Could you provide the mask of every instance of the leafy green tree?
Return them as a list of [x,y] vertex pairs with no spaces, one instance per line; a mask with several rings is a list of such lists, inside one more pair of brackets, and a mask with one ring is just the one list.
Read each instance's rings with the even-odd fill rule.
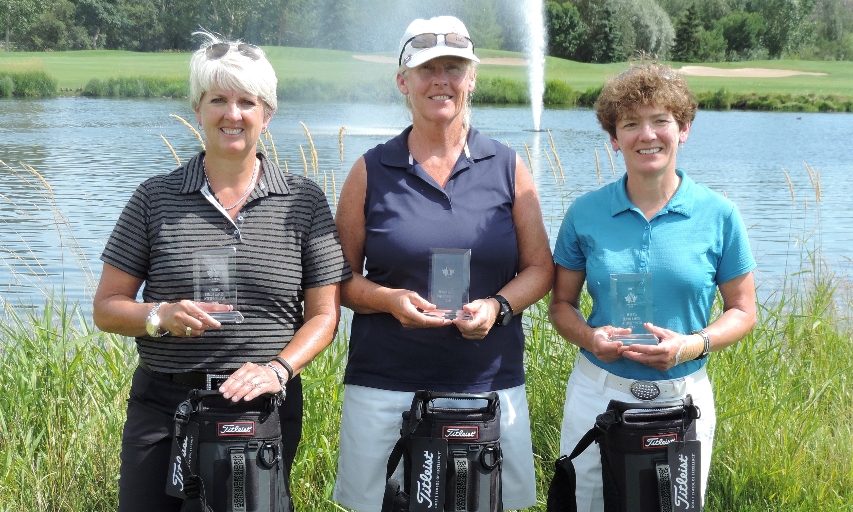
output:
[[727,42],[719,29],[707,30],[703,28],[698,32],[699,50],[696,59],[701,62],[717,62],[726,60]]
[[77,25],[85,28],[91,40],[91,49],[107,48],[106,33],[129,28],[123,12],[119,4],[120,0],[76,0],[75,18]]
[[0,27],[3,27],[5,34],[5,51],[11,51],[11,35],[14,34],[18,35],[23,34],[28,30],[31,23],[43,9],[43,2],[35,0],[2,0],[0,3]]
[[586,28],[586,36],[578,52],[578,60],[582,62],[607,63],[622,61],[626,56],[623,51],[623,35],[618,24],[617,13],[614,3],[610,1],[602,2],[598,0],[577,0],[574,4],[577,9]]
[[701,22],[698,16],[699,9],[695,3],[689,6],[683,13],[676,24],[675,31],[675,42],[672,52],[672,58],[677,61],[684,62],[693,62],[699,60],[700,48],[700,33],[703,29]]
[[477,47],[495,49],[501,49],[503,45],[504,41],[501,25],[497,22],[497,10],[495,4],[495,0],[482,0],[478,2],[463,2],[459,18],[464,20],[472,38],[476,43]]
[[744,60],[749,58],[762,48],[762,43],[766,29],[764,18],[757,12],[748,13],[740,11],[735,11],[717,22],[718,29],[722,34],[727,43],[726,54],[728,60]]
[[586,38],[586,29],[576,7],[569,3],[561,4],[550,0],[546,5],[546,21],[548,37],[548,55],[575,60],[579,60],[579,52]]
[[45,8],[31,24],[29,29],[17,39],[22,49],[29,51],[59,51],[89,49],[90,40],[85,28],[75,25],[74,20],[75,5],[70,0],[55,0],[46,5]]
[[807,17],[817,0],[754,0],[754,11],[760,13],[766,23],[766,30],[762,41],[768,51],[771,58],[781,58],[783,51],[796,51],[806,42],[811,35],[811,24],[807,21]]

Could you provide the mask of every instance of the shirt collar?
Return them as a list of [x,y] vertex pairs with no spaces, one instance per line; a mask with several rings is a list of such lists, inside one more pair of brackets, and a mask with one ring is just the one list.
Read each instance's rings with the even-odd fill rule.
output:
[[[681,182],[675,194],[661,211],[656,216],[668,213],[677,213],[690,218],[694,207],[693,194],[691,189],[695,186],[695,182],[682,171],[676,168],[676,174],[680,177]],[[627,173],[625,173],[616,185],[611,200],[610,212],[611,216],[615,216],[625,211],[636,209],[636,207],[629,199],[626,192],[627,180]]]
[[[282,170],[262,153],[258,152],[257,156],[261,161],[262,174],[253,195],[260,193],[261,197],[271,194],[287,194],[291,193]],[[188,194],[200,191],[206,181],[203,164],[205,152],[202,151],[190,159],[184,166],[184,177],[180,193]]]
[[[407,142],[408,136],[412,129],[411,125],[401,133],[386,143],[385,146],[386,150],[382,152],[381,158],[381,162],[384,166],[405,169],[409,169],[409,152]],[[467,141],[468,149],[468,156],[461,155],[460,160],[464,159],[470,162],[475,162],[496,155],[494,145],[490,139],[482,134],[474,128],[470,128]]]

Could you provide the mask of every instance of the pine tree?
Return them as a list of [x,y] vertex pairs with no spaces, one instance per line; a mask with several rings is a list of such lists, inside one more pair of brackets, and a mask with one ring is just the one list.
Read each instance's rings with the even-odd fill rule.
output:
[[693,62],[697,60],[701,52],[700,32],[702,29],[702,25],[699,15],[699,10],[697,5],[693,3],[684,11],[676,24],[675,30],[676,30],[675,42],[672,52],[672,58],[677,61],[684,62]]

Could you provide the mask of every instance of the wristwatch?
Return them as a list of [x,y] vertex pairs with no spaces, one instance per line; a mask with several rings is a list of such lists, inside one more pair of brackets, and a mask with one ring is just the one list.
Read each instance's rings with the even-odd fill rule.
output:
[[500,310],[495,320],[495,324],[494,325],[498,327],[508,325],[513,315],[513,311],[509,303],[506,298],[500,295],[496,295],[488,298],[493,298],[499,302],[500,306]]
[[700,355],[695,358],[695,360],[703,359],[709,355],[710,351],[710,339],[708,333],[703,329],[699,329],[701,330],[696,330],[691,332],[691,334],[700,335],[703,339],[704,344],[703,349]]
[[151,337],[157,338],[162,336],[168,332],[163,330],[160,327],[161,320],[158,314],[159,309],[167,302],[161,302],[154,305],[146,319],[146,332]]

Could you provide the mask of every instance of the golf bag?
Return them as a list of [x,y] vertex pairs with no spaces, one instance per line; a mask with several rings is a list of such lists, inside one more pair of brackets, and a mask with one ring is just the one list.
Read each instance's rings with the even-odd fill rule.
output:
[[288,512],[293,509],[287,486],[289,468],[285,468],[282,458],[282,441],[280,420],[274,396],[265,395],[248,402],[233,403],[216,391],[193,390],[176,410],[174,439],[167,478],[166,494],[185,499],[181,512]]
[[[441,512],[445,511],[488,512],[502,511],[501,483],[500,412],[499,396],[496,392],[470,394],[417,391],[413,399],[410,411],[403,412],[401,435],[389,458],[386,475],[387,481],[381,512]],[[485,400],[485,407],[460,408],[436,407],[432,401],[438,398],[465,400]],[[392,477],[402,458],[403,464],[404,480],[402,491],[398,481]]]
[[594,441],[599,443],[601,456],[604,504],[604,512],[650,512],[701,511],[701,444],[696,438],[696,420],[701,414],[688,394],[684,399],[660,402],[626,403],[613,400],[609,403],[606,411],[598,416],[594,427],[583,436],[569,456],[562,456],[556,461],[555,473],[548,492],[547,507],[548,512],[576,512],[576,477],[572,460],[579,455]]

